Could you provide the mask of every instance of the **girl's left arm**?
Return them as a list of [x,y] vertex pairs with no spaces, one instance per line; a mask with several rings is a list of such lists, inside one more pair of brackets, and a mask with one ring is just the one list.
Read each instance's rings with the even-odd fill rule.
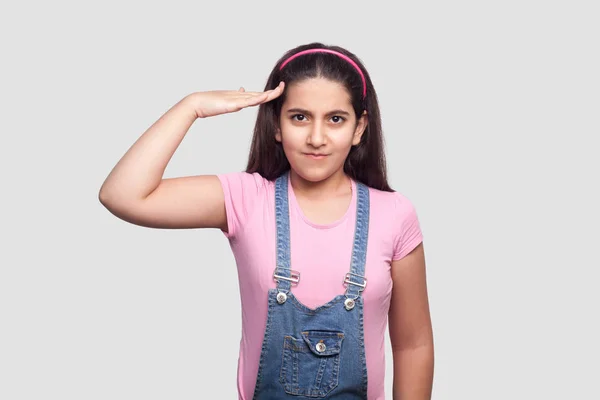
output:
[[426,269],[423,242],[410,253],[401,259],[392,262],[391,268],[392,272],[393,286],[389,315],[389,330],[393,353],[393,400],[430,400],[432,392],[434,363],[434,348],[432,328],[426,282]]

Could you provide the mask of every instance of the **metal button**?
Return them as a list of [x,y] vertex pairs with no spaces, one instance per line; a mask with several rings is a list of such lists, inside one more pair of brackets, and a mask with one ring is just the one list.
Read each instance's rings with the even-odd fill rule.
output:
[[316,350],[321,353],[322,352],[324,352],[326,348],[326,345],[324,343],[320,342],[316,344]]
[[345,307],[348,311],[349,310],[353,309],[355,305],[355,301],[353,299],[347,298],[344,302]]
[[283,292],[279,292],[276,297],[277,301],[279,304],[283,304],[287,299],[287,295]]

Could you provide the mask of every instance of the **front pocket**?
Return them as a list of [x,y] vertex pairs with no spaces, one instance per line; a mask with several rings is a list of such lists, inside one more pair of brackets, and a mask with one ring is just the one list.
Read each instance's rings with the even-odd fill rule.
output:
[[338,386],[340,363],[340,353],[344,336],[343,332],[331,331],[308,330],[301,332],[301,338],[297,339],[291,336],[285,336],[283,346],[283,357],[280,375],[280,381],[286,393],[294,395],[301,395],[309,397],[324,397]]

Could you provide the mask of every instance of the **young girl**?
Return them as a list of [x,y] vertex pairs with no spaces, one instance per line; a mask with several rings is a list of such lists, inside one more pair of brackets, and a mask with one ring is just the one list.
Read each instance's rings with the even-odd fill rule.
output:
[[[406,197],[388,187],[377,95],[366,70],[357,57],[343,48],[314,43],[289,50],[276,64],[269,77],[264,92],[230,91],[195,92],[185,97],[158,120],[132,146],[109,174],[99,193],[100,202],[116,216],[131,223],[154,228],[220,228],[229,241],[237,263],[243,316],[238,371],[239,399],[281,399],[316,398],[339,399],[384,399],[385,335],[388,320],[394,360],[393,399],[430,400],[433,375],[433,342],[428,302],[422,236],[415,208]],[[165,167],[194,121],[254,106],[259,106],[247,168],[245,172],[162,179]]]

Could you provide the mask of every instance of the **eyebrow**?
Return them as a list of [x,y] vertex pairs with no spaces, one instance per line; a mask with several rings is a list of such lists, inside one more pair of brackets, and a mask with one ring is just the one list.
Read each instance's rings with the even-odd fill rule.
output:
[[[298,113],[303,114],[309,116],[313,116],[313,114],[309,111],[304,109],[298,108],[292,108],[287,110],[286,109],[286,113]],[[325,115],[343,115],[348,116],[351,114],[348,112],[340,109],[336,109],[329,112]]]

